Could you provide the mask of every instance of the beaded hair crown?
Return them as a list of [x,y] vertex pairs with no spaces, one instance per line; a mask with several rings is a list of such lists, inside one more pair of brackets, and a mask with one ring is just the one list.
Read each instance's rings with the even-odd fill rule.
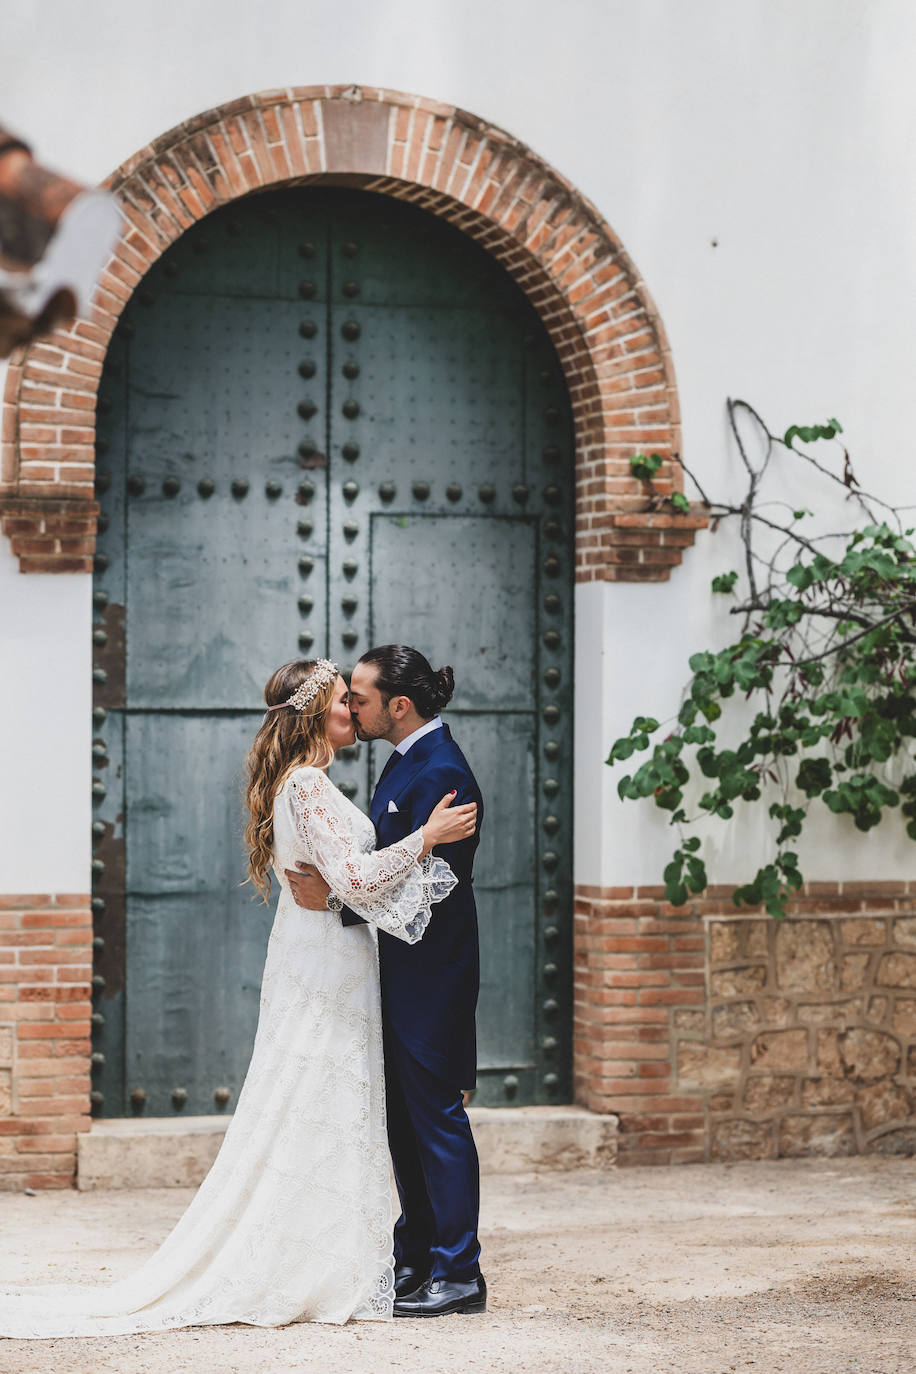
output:
[[271,712],[288,706],[299,711],[304,710],[314,699],[321,689],[332,684],[339,673],[338,665],[326,659],[320,659],[301,684],[287,701],[268,706],[266,711]]

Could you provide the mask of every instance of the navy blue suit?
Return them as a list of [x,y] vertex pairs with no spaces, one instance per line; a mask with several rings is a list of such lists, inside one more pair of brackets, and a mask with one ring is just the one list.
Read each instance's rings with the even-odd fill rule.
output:
[[369,808],[380,849],[394,843],[421,827],[446,792],[458,790],[453,806],[475,801],[478,808],[475,835],[435,851],[449,863],[459,881],[449,896],[432,908],[432,917],[421,941],[413,946],[380,931],[379,940],[389,1140],[402,1214],[395,1228],[395,1262],[431,1270],[433,1277],[464,1281],[480,1274],[478,1237],[479,1179],[477,1156],[461,1094],[476,1084],[475,1012],[479,988],[479,944],[471,873],[483,815],[482,795],[465,757],[444,725],[419,738],[381,777]]

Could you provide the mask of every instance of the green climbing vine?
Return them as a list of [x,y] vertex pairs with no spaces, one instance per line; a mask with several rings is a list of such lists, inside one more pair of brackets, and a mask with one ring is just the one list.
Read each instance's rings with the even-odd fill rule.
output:
[[[860,488],[837,420],[772,434],[752,406],[739,400],[728,402],[728,419],[745,472],[746,488],[741,502],[713,501],[677,455],[673,457],[694,484],[714,530],[726,519],[738,522],[743,567],[726,569],[712,579],[712,593],[729,599],[740,628],[724,649],[694,652],[678,712],[664,726],[649,716],[637,716],[628,733],[614,742],[606,763],[615,765],[645,753],[644,762],[620,779],[617,792],[625,800],[649,799],[669,815],[679,838],[664,875],[667,900],[680,906],[706,888],[708,880],[699,837],[686,831],[701,818],[732,822],[744,806],[765,807],[772,834],[772,856],[733,891],[736,905],[763,905],[772,916],[781,916],[792,891],[803,883],[796,847],[814,805],[851,818],[858,831],[869,831],[893,812],[916,841],[916,549],[902,509],[890,505]],[[806,483],[820,483],[828,507],[827,488],[838,491],[854,518],[848,530],[820,532],[816,510],[764,497],[763,486],[776,461],[791,463],[785,487],[803,466]],[[639,456],[630,462],[634,474],[648,484],[651,508],[660,505],[652,483],[662,461],[660,455]]]

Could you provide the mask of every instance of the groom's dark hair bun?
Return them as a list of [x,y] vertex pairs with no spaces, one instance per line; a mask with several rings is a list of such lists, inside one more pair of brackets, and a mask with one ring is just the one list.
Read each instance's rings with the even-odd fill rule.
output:
[[437,710],[445,707],[451,699],[454,692],[454,674],[450,665],[439,669],[435,675],[438,685],[438,699]]
[[369,649],[358,662],[375,666],[377,670],[376,683],[387,706],[392,696],[403,695],[411,699],[419,715],[426,719],[432,718],[448,704],[454,692],[454,674],[450,665],[434,671],[426,657],[417,650],[405,645],[387,645]]

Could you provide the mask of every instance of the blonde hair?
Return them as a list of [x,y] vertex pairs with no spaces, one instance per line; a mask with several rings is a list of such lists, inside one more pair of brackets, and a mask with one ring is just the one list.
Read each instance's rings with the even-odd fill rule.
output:
[[[267,713],[255,737],[247,758],[248,780],[245,795],[249,818],[245,831],[245,842],[249,853],[248,876],[266,904],[270,895],[273,836],[273,800],[293,768],[310,765],[324,768],[334,755],[327,739],[326,725],[336,686],[336,678],[318,689],[306,708],[300,711],[290,706]],[[299,659],[283,665],[272,674],[264,689],[265,702],[269,707],[287,701],[316,667],[316,661]]]

